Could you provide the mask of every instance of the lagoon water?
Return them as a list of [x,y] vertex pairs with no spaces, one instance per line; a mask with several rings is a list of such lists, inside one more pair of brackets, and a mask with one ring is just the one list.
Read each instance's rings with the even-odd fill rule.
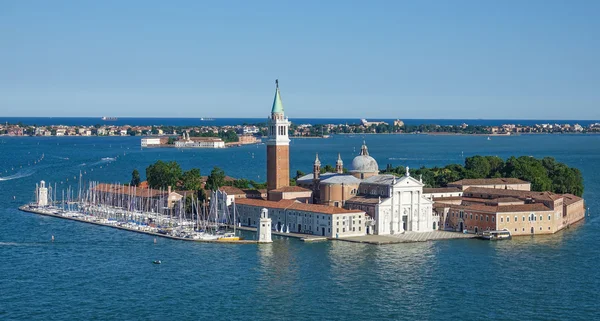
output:
[[[159,159],[178,161],[184,169],[199,167],[205,176],[217,164],[229,175],[265,181],[265,145],[215,150],[139,149],[140,137],[60,137],[20,138],[0,137],[0,320],[21,319],[68,320],[74,319],[225,320],[372,320],[380,319],[435,320],[459,319],[588,320],[600,317],[600,135],[526,135],[511,137],[494,137],[489,142],[484,136],[357,135],[332,137],[328,139],[294,139],[291,145],[291,169],[310,172],[316,151],[324,164],[334,164],[338,151],[348,166],[365,138],[371,155],[377,159],[381,169],[387,164],[415,167],[462,163],[465,157],[477,154],[505,157],[513,155],[550,156],[581,169],[585,180],[585,198],[591,214],[584,222],[551,236],[521,237],[501,242],[458,240],[379,246],[338,242],[306,244],[295,239],[280,238],[270,245],[199,244],[163,239],[154,244],[151,236],[20,212],[16,207],[32,200],[36,181],[45,180],[59,190],[75,180],[81,170],[85,179],[109,182],[127,182],[134,167],[143,173],[146,166]],[[38,165],[32,163],[44,153],[45,157]],[[151,261],[159,259],[164,264],[154,266]]]

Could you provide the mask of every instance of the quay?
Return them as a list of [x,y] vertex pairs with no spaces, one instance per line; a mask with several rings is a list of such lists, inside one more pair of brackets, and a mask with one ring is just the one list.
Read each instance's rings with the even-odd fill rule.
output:
[[[347,237],[334,238],[315,235],[311,235],[295,233],[284,233],[276,231],[271,231],[272,235],[276,235],[285,237],[296,238],[305,242],[328,241],[342,241],[354,243],[362,243],[376,245],[422,242],[457,239],[471,239],[479,237],[475,234],[467,234],[458,232],[442,231],[420,232],[406,232],[402,234],[394,235],[370,235]],[[256,228],[244,226],[238,226],[237,229],[242,230],[256,232]]]
[[479,237],[475,234],[467,234],[458,232],[442,231],[435,230],[428,232],[406,232],[402,234],[392,235],[369,235],[350,237],[335,239],[336,240],[358,243],[364,243],[378,245],[390,244],[422,242],[457,239],[471,239]]
[[79,218],[73,217],[64,216],[47,211],[42,210],[38,208],[31,207],[28,205],[19,206],[19,210],[26,212],[47,216],[70,220],[113,228],[123,230],[165,238],[177,240],[196,242],[209,243],[251,244],[256,244],[259,242],[255,240],[207,240],[184,238],[170,235],[135,229],[129,228],[122,226],[107,224],[91,220],[87,220]]

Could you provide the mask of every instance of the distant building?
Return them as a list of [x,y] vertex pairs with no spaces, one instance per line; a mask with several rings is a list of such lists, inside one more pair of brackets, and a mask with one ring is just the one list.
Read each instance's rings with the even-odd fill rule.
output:
[[388,125],[388,123],[382,121],[376,122],[378,121],[373,122],[370,122],[365,119],[361,119],[361,124],[366,127],[368,127],[372,125]]
[[237,138],[239,139],[238,142],[240,144],[255,144],[259,142],[259,141],[255,136],[249,135],[242,135]]
[[261,131],[260,130],[257,126],[244,126],[242,132],[245,135],[250,135],[255,134]]
[[164,137],[163,138],[159,137],[146,137],[141,139],[141,147],[158,147],[168,142],[168,138]]
[[190,137],[188,133],[184,132],[182,136],[179,140],[175,141],[175,147],[180,148],[225,148],[225,143],[221,138],[215,137]]
[[403,121],[398,119],[394,121],[394,126],[401,127],[403,127],[405,125]]

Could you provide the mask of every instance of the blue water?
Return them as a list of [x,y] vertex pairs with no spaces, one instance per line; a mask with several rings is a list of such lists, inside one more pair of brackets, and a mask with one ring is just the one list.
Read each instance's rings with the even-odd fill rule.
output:
[[[32,200],[35,183],[43,179],[61,188],[74,181],[81,169],[85,178],[110,182],[126,182],[134,168],[142,170],[157,159],[176,160],[185,168],[198,167],[206,175],[215,164],[221,166],[231,176],[265,180],[265,145],[217,150],[139,149],[139,137],[80,137],[0,138],[0,320],[17,319],[69,320],[73,319],[166,320],[374,320],[378,319],[435,320],[459,319],[552,320],[591,320],[599,316],[600,212],[600,135],[528,135],[487,138],[472,136],[383,135],[352,136],[335,136],[329,139],[294,139],[291,145],[292,170],[310,171],[316,151],[324,164],[333,164],[339,151],[348,165],[364,139],[382,168],[388,163],[413,167],[440,165],[462,161],[464,156],[479,154],[506,157],[513,155],[551,156],[581,169],[585,180],[585,197],[592,214],[583,223],[552,236],[519,237],[509,241],[495,242],[460,240],[378,246],[340,242],[306,244],[295,239],[278,239],[271,245],[198,244],[162,239],[156,245],[150,236],[20,212],[15,207]],[[43,152],[46,157],[38,164],[32,164]],[[103,161],[102,157],[114,157],[116,161]],[[150,264],[157,259],[164,261],[161,265]]]
[[[19,122],[27,125],[48,126],[46,125],[91,126],[98,124],[115,125],[147,126],[152,125],[158,126],[160,125],[171,126],[209,126],[213,125],[218,126],[264,123],[266,118],[217,118],[210,120],[202,120],[199,118],[119,118],[115,121],[102,121],[100,117],[0,117],[0,123],[11,123],[15,124]],[[587,126],[599,122],[598,120],[525,120],[479,119],[402,119],[408,125],[434,124],[441,125],[459,125],[465,123],[471,125],[494,126],[505,124],[510,124],[531,125],[548,123],[553,124],[577,123],[583,126]],[[360,119],[334,118],[295,118],[293,117],[289,119],[296,124],[360,124]],[[393,124],[394,119],[374,119],[368,118],[369,121],[384,121],[389,124]]]

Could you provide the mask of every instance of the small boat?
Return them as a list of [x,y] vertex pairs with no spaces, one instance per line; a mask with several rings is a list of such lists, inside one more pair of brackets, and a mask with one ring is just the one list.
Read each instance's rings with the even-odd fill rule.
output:
[[155,264],[161,264],[161,261],[160,260],[156,260],[151,263]]
[[491,140],[491,137],[488,136],[487,139],[488,141]]
[[225,234],[217,239],[220,241],[239,241],[240,239],[240,237],[235,235],[235,233],[225,233]]
[[480,237],[481,239],[494,241],[497,240],[511,239],[512,237],[510,231],[506,230],[494,231],[484,231]]

